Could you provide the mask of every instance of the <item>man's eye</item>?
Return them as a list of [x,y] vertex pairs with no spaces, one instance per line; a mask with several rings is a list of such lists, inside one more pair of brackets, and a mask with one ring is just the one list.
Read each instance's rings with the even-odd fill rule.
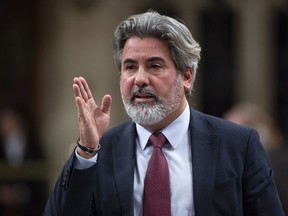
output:
[[149,67],[154,70],[158,70],[162,68],[160,64],[153,64]]
[[155,68],[159,68],[160,66],[156,64],[154,64],[150,67]]
[[126,65],[125,69],[128,70],[132,70],[136,68],[135,65]]

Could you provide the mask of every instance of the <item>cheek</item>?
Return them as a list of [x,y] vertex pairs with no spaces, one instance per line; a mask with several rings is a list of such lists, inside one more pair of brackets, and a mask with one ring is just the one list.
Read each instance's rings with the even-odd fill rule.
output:
[[153,82],[153,86],[156,92],[163,97],[167,97],[171,92],[173,87],[175,84],[175,80],[173,79],[161,79],[159,80],[155,80],[157,81]]
[[124,97],[130,96],[131,91],[133,86],[133,82],[131,80],[123,78],[121,78],[120,83],[121,90]]

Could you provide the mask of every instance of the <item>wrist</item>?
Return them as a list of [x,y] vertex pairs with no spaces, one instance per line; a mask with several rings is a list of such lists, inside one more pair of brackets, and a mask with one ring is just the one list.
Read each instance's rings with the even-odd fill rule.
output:
[[79,138],[76,142],[77,146],[77,151],[79,155],[85,158],[91,158],[95,156],[99,151],[101,147],[101,146],[99,143],[95,149],[83,146],[80,142]]

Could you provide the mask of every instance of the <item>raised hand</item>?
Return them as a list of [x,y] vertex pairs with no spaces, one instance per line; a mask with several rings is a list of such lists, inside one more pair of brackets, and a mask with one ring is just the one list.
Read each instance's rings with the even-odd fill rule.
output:
[[[112,101],[112,97],[109,95],[105,95],[102,99],[102,103],[100,107],[96,104],[93,97],[89,87],[86,81],[83,77],[74,77],[73,89],[74,93],[75,101],[78,111],[79,130],[80,136],[80,143],[84,146],[93,149],[97,149],[99,144],[99,140],[107,129],[109,125],[110,119],[110,109]],[[78,150],[78,153],[82,156],[88,158],[89,156]]]

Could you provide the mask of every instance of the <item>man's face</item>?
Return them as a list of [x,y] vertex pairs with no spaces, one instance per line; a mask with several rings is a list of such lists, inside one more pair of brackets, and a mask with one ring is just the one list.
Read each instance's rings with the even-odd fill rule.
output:
[[137,37],[132,37],[126,41],[123,51],[121,65],[121,81],[120,81],[122,97],[126,111],[132,120],[142,125],[152,129],[161,129],[166,126],[178,117],[183,111],[186,104],[185,91],[190,88],[192,81],[192,75],[191,71],[187,71],[184,77],[176,73],[176,69],[169,50],[164,42],[155,38],[146,38],[142,39]]

